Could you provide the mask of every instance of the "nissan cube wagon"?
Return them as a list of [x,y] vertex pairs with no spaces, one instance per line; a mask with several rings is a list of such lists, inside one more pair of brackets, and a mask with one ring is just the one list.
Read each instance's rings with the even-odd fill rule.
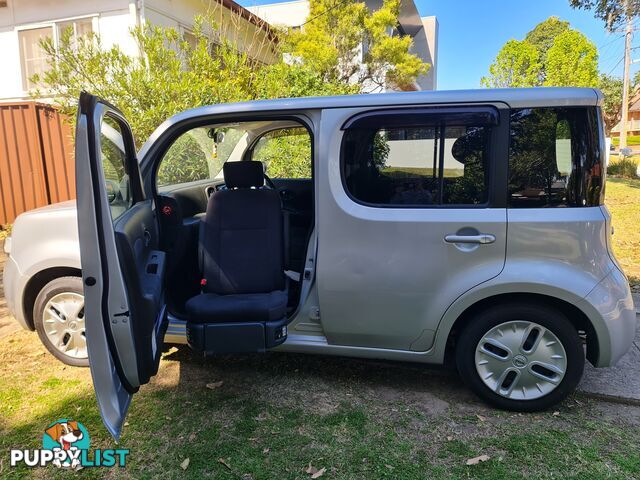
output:
[[530,89],[422,92],[260,101],[202,107],[176,114],[161,125],[137,154],[128,122],[115,107],[88,93],[80,97],[76,137],[77,201],[88,352],[96,395],[106,427],[117,439],[133,394],[157,373],[167,325],[184,325],[188,346],[205,355],[274,351],[300,352],[439,364],[453,358],[461,377],[479,397],[500,408],[521,411],[543,410],[565,398],[578,385],[586,359],[598,368],[614,365],[631,346],[637,322],[628,283],[611,250],[611,218],[605,206],[605,149],[600,92],[591,88]]

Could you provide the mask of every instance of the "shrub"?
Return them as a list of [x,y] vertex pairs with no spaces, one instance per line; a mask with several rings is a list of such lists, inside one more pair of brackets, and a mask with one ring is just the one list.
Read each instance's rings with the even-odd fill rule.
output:
[[632,158],[625,158],[609,163],[607,170],[607,174],[612,175],[633,178],[637,177],[637,173],[638,165]]

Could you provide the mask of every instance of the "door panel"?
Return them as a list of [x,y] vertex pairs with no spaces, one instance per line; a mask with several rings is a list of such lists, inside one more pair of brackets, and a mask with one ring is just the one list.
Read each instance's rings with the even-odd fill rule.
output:
[[90,366],[97,399],[105,425],[114,437],[118,438],[133,394],[157,372],[166,322],[163,297],[164,255],[158,248],[158,230],[153,203],[144,196],[132,135],[127,122],[116,109],[94,96],[83,93],[80,98],[76,134],[76,167],[78,222],[85,298],[86,332]]
[[[376,206],[360,203],[346,192],[350,179],[342,179],[340,159],[343,136],[342,124],[358,111],[333,110],[323,112],[320,144],[327,147],[319,156],[327,160],[319,165],[319,190],[327,193],[318,197],[319,237],[317,273],[321,320],[328,342],[332,344],[404,350],[425,351],[431,348],[440,319],[450,304],[467,290],[498,275],[504,267],[506,242],[506,210],[490,191],[487,205],[459,206],[436,205],[437,198],[443,204],[451,195],[474,190],[464,187],[448,188],[455,179],[448,175],[457,175],[451,159],[445,159],[443,152],[451,151],[455,142],[447,137],[438,146],[431,135],[430,148],[423,148],[415,139],[429,129],[421,127],[409,137],[388,133],[387,140],[412,140],[411,152],[404,151],[399,157],[408,167],[392,168],[392,180],[403,170],[412,174],[420,168],[436,168],[440,160],[440,172],[448,169],[440,179],[439,187],[429,185],[438,183],[438,177],[419,179],[422,188],[409,189],[364,172],[377,182],[365,194],[372,199],[383,199],[389,203],[411,201],[411,206],[392,205]],[[494,148],[490,153],[490,174],[487,188],[491,189],[504,178],[501,148]],[[492,127],[491,146],[507,133],[502,119],[500,124]],[[426,151],[435,153],[424,165],[418,165],[412,155]],[[395,144],[385,154],[400,151]]]

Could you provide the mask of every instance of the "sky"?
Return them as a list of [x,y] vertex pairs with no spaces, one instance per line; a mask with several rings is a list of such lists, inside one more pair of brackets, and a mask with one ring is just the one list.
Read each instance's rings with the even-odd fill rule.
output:
[[[414,0],[421,16],[436,15],[439,25],[439,36],[437,66],[437,86],[439,90],[479,88],[481,77],[488,74],[488,68],[505,42],[511,39],[521,40],[536,25],[551,16],[557,16],[570,22],[571,27],[582,32],[598,47],[600,72],[621,76],[623,69],[624,36],[619,32],[607,33],[604,22],[595,18],[591,11],[575,10],[570,7],[568,0]],[[243,7],[275,2],[275,0],[239,0]],[[632,75],[640,68],[640,63],[631,66]],[[640,50],[634,50],[632,58],[640,58]],[[640,44],[640,39],[632,45]]]

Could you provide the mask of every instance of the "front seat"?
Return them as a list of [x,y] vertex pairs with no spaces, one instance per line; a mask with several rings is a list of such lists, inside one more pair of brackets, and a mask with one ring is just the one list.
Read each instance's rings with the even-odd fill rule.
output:
[[206,213],[200,227],[199,249],[202,293],[187,301],[186,308],[188,314],[187,339],[192,348],[209,354],[218,353],[261,351],[284,342],[286,335],[286,319],[287,297],[284,269],[284,237],[281,201],[277,191],[264,188],[264,171],[262,162],[250,161],[238,161],[224,163],[223,170],[226,189],[216,191],[210,196]]

